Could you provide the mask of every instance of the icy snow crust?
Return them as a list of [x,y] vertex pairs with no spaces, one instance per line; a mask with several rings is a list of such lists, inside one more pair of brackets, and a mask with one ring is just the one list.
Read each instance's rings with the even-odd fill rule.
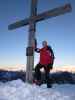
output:
[[62,85],[56,85],[58,84],[52,85],[54,86],[50,89],[46,88],[46,85],[43,85],[40,87],[33,84],[34,85],[27,84],[29,83],[24,83],[20,80],[15,80],[17,81],[13,81],[5,83],[0,83],[0,100],[75,100],[75,85],[68,85],[70,84]]

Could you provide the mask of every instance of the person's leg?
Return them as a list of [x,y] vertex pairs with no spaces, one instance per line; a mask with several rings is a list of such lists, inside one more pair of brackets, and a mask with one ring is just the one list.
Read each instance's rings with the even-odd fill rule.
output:
[[42,67],[42,65],[41,64],[37,64],[35,68],[35,79],[39,81],[41,80],[41,74],[40,70]]
[[52,80],[50,74],[50,69],[52,69],[53,64],[49,64],[44,68],[45,70],[45,74],[47,86],[49,88],[53,87],[52,86]]

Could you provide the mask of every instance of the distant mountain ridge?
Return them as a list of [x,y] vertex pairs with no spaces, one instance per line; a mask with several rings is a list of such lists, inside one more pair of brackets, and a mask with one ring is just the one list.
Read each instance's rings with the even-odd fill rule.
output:
[[65,66],[61,67],[53,67],[55,68],[51,71],[56,72],[60,71],[65,72],[63,71],[74,72],[75,74],[75,67],[73,66]]
[[[53,67],[53,70],[50,72],[56,72],[61,71],[64,72],[62,71],[74,72],[75,74],[75,67],[73,66],[63,66],[59,67]],[[4,67],[0,67],[0,70],[4,70],[13,71],[18,71],[22,70],[25,71],[26,70],[26,66],[24,65],[15,65],[17,66]]]

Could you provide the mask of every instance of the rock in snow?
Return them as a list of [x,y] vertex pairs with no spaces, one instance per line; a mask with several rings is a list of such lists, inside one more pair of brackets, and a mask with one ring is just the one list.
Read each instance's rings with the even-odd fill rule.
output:
[[20,80],[17,80],[13,81],[5,83],[0,83],[0,100],[75,100],[75,85],[65,84],[67,85],[60,85],[54,84],[52,88],[48,89],[45,84],[41,86],[40,87],[33,84],[34,85],[27,84],[29,83],[24,83]]

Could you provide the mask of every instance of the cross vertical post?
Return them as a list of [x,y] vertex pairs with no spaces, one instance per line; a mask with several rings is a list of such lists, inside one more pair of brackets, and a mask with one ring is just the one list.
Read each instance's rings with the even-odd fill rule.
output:
[[[35,22],[31,20],[29,23],[29,31],[28,42],[28,46],[27,53],[29,51],[29,55],[30,53],[32,49],[32,55],[30,55],[27,56],[27,60],[26,73],[26,81],[28,82],[32,82],[33,78],[33,72],[32,72],[34,65],[34,51],[32,47],[32,44],[35,38],[36,27],[36,23]],[[31,7],[31,13],[30,18],[37,15],[37,0],[32,0]],[[29,49],[30,50],[28,50],[28,49]]]

